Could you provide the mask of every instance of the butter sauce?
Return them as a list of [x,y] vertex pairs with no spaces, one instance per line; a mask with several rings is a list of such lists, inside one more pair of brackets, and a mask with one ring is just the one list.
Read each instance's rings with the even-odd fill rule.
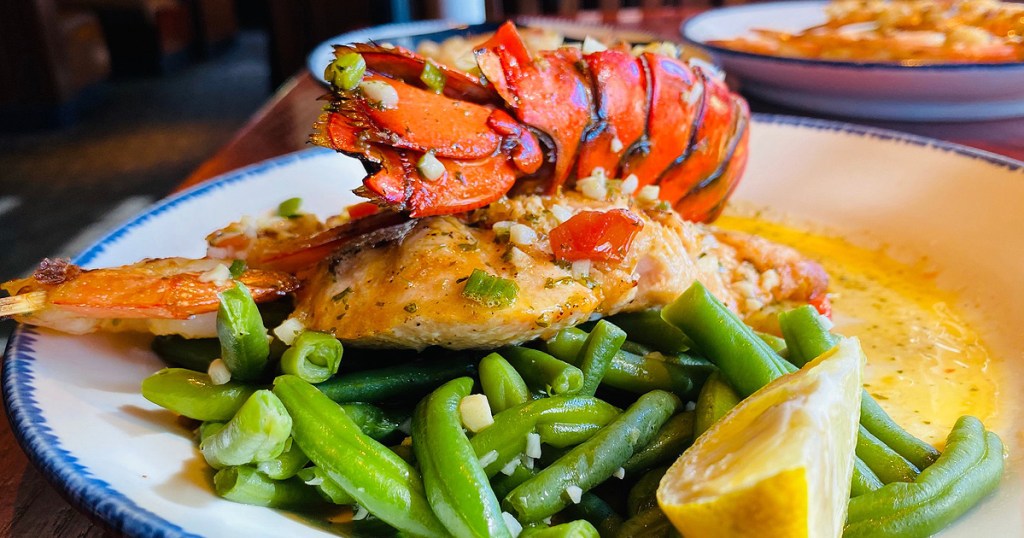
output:
[[883,252],[856,246],[843,239],[800,230],[762,219],[726,215],[715,222],[717,226],[756,234],[793,247],[821,264],[830,276],[829,293],[832,304],[835,332],[860,339],[868,360],[865,376],[865,387],[894,420],[914,435],[941,448],[949,431],[958,417],[967,414],[975,416],[995,430],[999,426],[997,371],[988,350],[956,311],[957,296],[941,290],[935,285],[935,274],[926,270],[923,263],[909,265],[896,261]]

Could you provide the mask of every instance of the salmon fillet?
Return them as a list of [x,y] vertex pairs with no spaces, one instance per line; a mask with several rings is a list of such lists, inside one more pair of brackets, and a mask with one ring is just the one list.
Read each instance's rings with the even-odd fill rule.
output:
[[[573,191],[550,196],[520,196],[502,199],[461,219],[451,215],[416,220],[401,236],[377,246],[339,253],[319,266],[300,294],[294,316],[310,329],[333,332],[340,340],[360,346],[421,349],[432,345],[453,349],[492,348],[550,336],[558,330],[601,316],[665,306],[698,280],[736,313],[748,319],[782,304],[804,303],[825,293],[828,278],[823,269],[794,250],[757,237],[682,220],[673,210],[622,196],[596,201]],[[579,211],[605,211],[616,208],[628,209],[644,222],[624,260],[570,264],[555,261],[547,237],[552,228]],[[463,296],[466,280],[475,268],[515,282],[519,289],[515,302],[506,308],[490,307]],[[513,243],[503,231],[512,223],[527,225],[536,235],[535,241]]]

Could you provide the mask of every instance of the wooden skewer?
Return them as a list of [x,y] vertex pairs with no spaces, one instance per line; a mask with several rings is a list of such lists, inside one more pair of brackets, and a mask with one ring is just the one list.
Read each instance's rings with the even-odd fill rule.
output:
[[47,291],[37,291],[24,294],[11,296],[4,298],[0,298],[0,318],[13,315],[28,313],[43,309],[46,305]]

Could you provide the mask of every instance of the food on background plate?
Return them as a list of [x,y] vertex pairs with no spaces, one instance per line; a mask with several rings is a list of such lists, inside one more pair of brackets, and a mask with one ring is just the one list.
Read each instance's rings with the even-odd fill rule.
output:
[[827,22],[792,33],[771,29],[755,28],[752,34],[729,39],[711,40],[708,44],[730,49],[776,56],[858,62],[891,62],[915,65],[939,62],[962,62],[999,63],[1024,61],[1024,6],[1015,3],[992,0],[835,0],[825,6]]
[[[373,199],[323,223],[301,211],[299,200],[285,200],[273,216],[235,222],[209,235],[207,260],[150,260],[121,268],[86,271],[63,262],[48,262],[32,277],[4,285],[14,295],[0,303],[0,313],[70,332],[129,329],[162,333],[152,348],[172,365],[142,382],[145,398],[195,421],[201,455],[213,467],[216,493],[238,502],[332,515],[341,507],[371,534],[396,530],[415,536],[648,536],[675,533],[654,497],[667,467],[691,445],[714,446],[726,432],[752,433],[729,407],[750,407],[796,380],[812,378],[830,359],[788,378],[836,344],[828,319],[827,278],[819,266],[791,249],[757,237],[700,224],[719,215],[745,164],[747,112],[744,102],[701,69],[649,51],[565,49],[532,55],[508,24],[477,50],[478,67],[490,84],[399,49],[364,45],[342,46],[326,77],[333,82],[331,104],[318,124],[314,141],[359,157],[370,172],[359,191]],[[994,489],[1002,472],[1001,443],[976,420],[959,423],[944,454],[897,425],[867,393],[855,391],[835,406],[860,410],[856,452],[835,450],[843,481],[828,492],[838,507],[850,500],[850,529],[883,535],[910,520],[885,506],[907,508],[922,535],[940,530]],[[116,289],[125,281],[145,292],[142,302]],[[924,505],[901,506],[905,489]],[[293,306],[271,300],[292,293]],[[551,107],[574,97],[575,107]],[[835,354],[850,355],[845,339]]]

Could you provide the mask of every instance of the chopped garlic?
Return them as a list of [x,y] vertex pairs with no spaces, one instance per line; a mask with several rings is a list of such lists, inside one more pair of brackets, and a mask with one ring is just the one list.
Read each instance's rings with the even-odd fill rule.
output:
[[221,286],[227,285],[231,280],[231,276],[229,268],[225,265],[221,263],[209,270],[201,274],[197,279],[201,282],[214,282],[216,285]]
[[660,187],[656,185],[648,185],[641,188],[637,194],[636,198],[641,201],[646,202],[655,202],[659,199],[660,193]]
[[358,85],[364,96],[384,110],[393,109],[397,107],[399,97],[396,90],[389,84],[383,81],[369,80],[365,80]]
[[485,394],[472,394],[463,398],[459,404],[459,409],[461,420],[464,426],[472,432],[476,433],[495,423]]
[[586,55],[593,53],[607,50],[607,48],[602,42],[587,35],[584,40],[582,46],[582,53]]
[[613,476],[620,479],[624,479],[625,477],[625,470],[623,467],[619,467],[613,474],[612,476]]
[[574,278],[584,278],[588,277],[590,272],[591,266],[591,260],[578,260],[572,262],[572,266],[571,270]]
[[317,486],[323,484],[324,480],[325,479],[321,476],[315,476],[309,480],[304,482],[306,484],[312,486]]
[[582,193],[585,197],[597,200],[605,200],[607,197],[607,182],[605,177],[596,173],[600,169],[595,169],[591,176],[577,180],[577,190]]
[[572,209],[558,204],[553,204],[550,208],[551,213],[559,223],[563,223],[570,219],[573,215]]
[[508,512],[502,512],[502,516],[507,527],[509,531],[513,538],[517,538],[523,529],[522,525],[518,521],[513,515]]
[[610,141],[610,148],[612,152],[617,153],[622,150],[624,146],[621,140],[616,136]]
[[481,467],[485,467],[497,461],[499,455],[496,450],[492,450],[479,458],[479,463]]
[[427,151],[419,160],[417,164],[417,168],[422,177],[428,181],[435,181],[442,177],[446,171],[445,165],[437,159],[433,151]]
[[515,244],[520,245],[531,245],[537,240],[538,236],[534,230],[528,226],[516,223],[511,225],[509,232],[510,241]]
[[352,517],[353,520],[362,520],[366,518],[369,514],[367,509],[360,505],[355,505],[355,511]]
[[215,385],[223,385],[227,383],[231,380],[232,375],[225,362],[222,359],[218,358],[211,362],[208,368],[208,374],[211,379],[211,382]]
[[541,444],[541,440],[539,434],[531,432],[527,434],[527,440],[525,453],[528,457],[536,459],[541,457],[542,453]]
[[519,248],[512,246],[508,253],[508,259],[517,269],[527,269],[531,267],[533,263],[533,258]]
[[496,235],[500,238],[509,236],[511,228],[515,223],[511,221],[500,221],[496,222],[492,225],[492,229]]
[[527,469],[531,469],[531,471],[534,467],[534,459],[524,455],[522,456],[521,457],[522,465]]
[[623,180],[620,188],[622,193],[626,195],[630,195],[637,191],[638,185],[638,178],[635,174],[631,174]]
[[578,504],[581,499],[583,491],[580,487],[574,485],[572,486],[568,486],[565,490],[570,499],[574,504]]
[[692,401],[685,403],[684,410],[687,411],[694,411],[696,407],[696,403]]
[[305,329],[304,324],[296,318],[288,318],[272,331],[278,339],[285,344],[291,346],[294,341]]
[[515,472],[515,470],[520,464],[520,460],[517,458],[511,461],[503,467],[500,471],[503,475],[510,476]]

